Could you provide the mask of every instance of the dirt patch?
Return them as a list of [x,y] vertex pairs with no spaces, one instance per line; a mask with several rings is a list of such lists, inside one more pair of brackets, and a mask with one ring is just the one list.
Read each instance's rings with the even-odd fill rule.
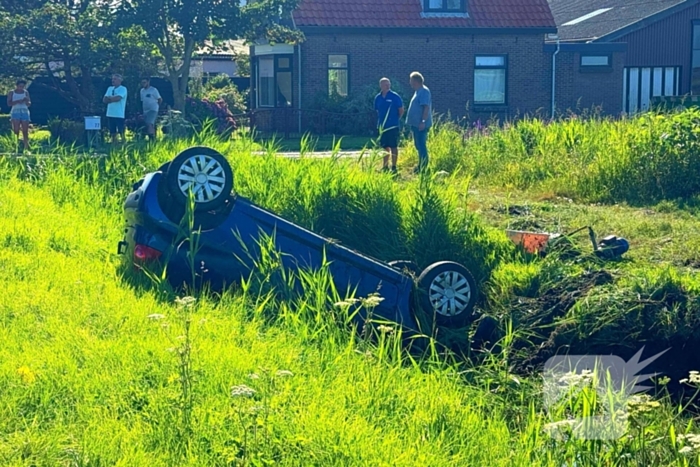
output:
[[516,345],[516,349],[521,357],[516,359],[516,365],[522,371],[530,371],[556,353],[560,343],[558,337],[568,327],[565,323],[552,328],[557,319],[563,317],[573,308],[577,301],[583,298],[595,287],[601,286],[613,282],[613,276],[606,270],[596,270],[562,280],[560,284],[547,290],[537,298],[517,298],[511,307],[512,315],[515,319],[517,328],[526,330],[532,333],[525,339]]
[[[667,388],[674,396],[681,396],[687,388],[678,383],[680,379],[688,377],[689,371],[700,370],[700,356],[696,350],[700,345],[700,298],[678,286],[657,287],[645,293],[629,289],[608,289],[597,291],[592,289],[612,283],[613,276],[605,270],[599,270],[566,279],[537,298],[515,300],[512,311],[518,331],[525,334],[516,342],[513,363],[513,371],[525,375],[539,374],[545,362],[554,355],[614,355],[628,361],[643,348],[642,360],[663,352],[662,356],[643,370],[645,374],[656,374],[671,378]],[[589,299],[594,305],[587,305],[587,311],[570,319],[563,319],[576,304]],[[606,313],[611,305],[615,310]]]

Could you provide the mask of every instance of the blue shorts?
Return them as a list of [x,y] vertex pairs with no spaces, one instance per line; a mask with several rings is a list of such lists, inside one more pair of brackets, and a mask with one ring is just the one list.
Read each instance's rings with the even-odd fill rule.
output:
[[13,120],[30,122],[30,114],[28,110],[21,109],[11,110],[10,119]]

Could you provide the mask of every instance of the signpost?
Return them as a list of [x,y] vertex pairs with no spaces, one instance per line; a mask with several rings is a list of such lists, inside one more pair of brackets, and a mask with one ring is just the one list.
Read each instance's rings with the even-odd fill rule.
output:
[[88,150],[91,150],[96,144],[99,144],[99,137],[101,129],[101,116],[84,116],[87,141]]

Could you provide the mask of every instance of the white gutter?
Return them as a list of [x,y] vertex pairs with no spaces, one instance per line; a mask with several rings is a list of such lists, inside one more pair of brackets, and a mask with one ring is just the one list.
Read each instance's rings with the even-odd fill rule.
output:
[[302,94],[301,96],[302,89],[302,79],[301,56],[301,42],[298,45],[298,107],[299,111],[298,118],[298,131],[301,135],[302,123]]
[[556,36],[557,46],[552,58],[552,99],[551,118],[553,119],[555,118],[556,104],[556,57],[560,50],[560,39],[558,35],[549,35],[549,38],[552,39]]

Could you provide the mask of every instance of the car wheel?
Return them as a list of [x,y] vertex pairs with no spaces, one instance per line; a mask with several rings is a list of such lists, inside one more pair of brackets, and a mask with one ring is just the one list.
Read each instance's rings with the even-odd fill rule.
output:
[[453,327],[465,326],[474,317],[473,312],[477,296],[476,284],[470,272],[463,266],[454,262],[445,261],[433,264],[425,269],[418,278],[418,286],[420,290],[420,304],[424,312],[431,317],[435,317],[437,324]]
[[190,190],[192,190],[196,212],[215,210],[224,204],[231,194],[233,187],[233,175],[231,167],[223,155],[210,147],[190,147],[183,151],[174,158],[168,167],[166,176],[168,189],[174,200],[182,206],[186,206]]

